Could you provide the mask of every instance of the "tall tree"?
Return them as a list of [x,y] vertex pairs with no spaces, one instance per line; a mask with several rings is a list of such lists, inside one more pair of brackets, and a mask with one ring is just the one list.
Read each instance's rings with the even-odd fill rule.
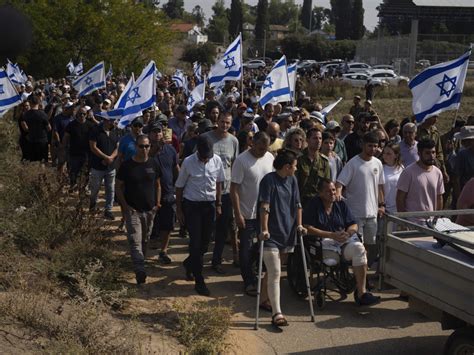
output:
[[351,39],[351,29],[352,7],[351,0],[336,0],[330,4],[334,7],[332,9],[335,19],[335,32],[337,40],[347,39]]
[[255,36],[256,40],[260,40],[260,41],[264,40],[265,36],[265,31],[268,30],[269,21],[268,20],[268,0],[259,0],[257,6],[257,15],[255,29]]
[[298,18],[299,14],[299,9],[295,2],[291,0],[270,0],[268,8],[268,12],[269,24],[280,25],[287,25],[291,22]]
[[242,32],[243,22],[243,11],[242,4],[241,0],[232,0],[230,9],[229,18],[229,25],[228,29],[231,41],[235,38]]
[[216,0],[216,1],[212,8],[213,12],[213,15],[209,22],[207,33],[211,42],[222,43],[226,41],[228,35],[227,30],[229,25],[228,12],[225,5],[224,0]]
[[310,27],[310,23],[312,23],[312,0],[304,0],[300,15],[300,19],[303,26],[304,27],[310,31],[312,30]]
[[320,7],[314,7],[313,9],[313,13],[312,30],[322,30],[325,24],[329,23],[330,22],[331,10],[326,8]]
[[351,28],[352,26],[351,35],[351,39],[357,40],[361,39],[364,35],[365,33],[364,18],[364,10],[362,0],[354,0],[352,11],[353,16],[352,14]]
[[196,23],[200,26],[204,26],[205,18],[204,12],[201,6],[200,5],[196,5],[193,9],[192,12],[192,16]]
[[168,2],[164,5],[163,6],[163,10],[169,18],[174,19],[179,19],[183,17],[184,11],[184,0],[168,0]]

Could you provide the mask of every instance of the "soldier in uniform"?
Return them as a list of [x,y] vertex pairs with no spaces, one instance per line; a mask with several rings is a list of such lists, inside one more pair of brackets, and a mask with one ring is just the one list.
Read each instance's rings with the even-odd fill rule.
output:
[[322,133],[320,129],[315,126],[307,131],[307,140],[308,146],[303,150],[302,155],[298,158],[296,175],[298,183],[302,205],[304,206],[309,200],[317,194],[317,187],[320,177],[330,179],[330,168],[329,159],[324,155],[319,152],[322,144]]
[[432,139],[435,143],[436,155],[436,166],[441,170],[445,184],[449,182],[449,177],[447,173],[444,161],[443,147],[442,145],[441,136],[435,125],[439,116],[433,116],[425,119],[418,127],[416,140],[419,141],[424,138],[428,138]]
[[354,106],[351,106],[349,113],[357,120],[360,113],[363,109],[362,105],[360,104],[361,100],[361,98],[359,95],[355,95],[353,99]]

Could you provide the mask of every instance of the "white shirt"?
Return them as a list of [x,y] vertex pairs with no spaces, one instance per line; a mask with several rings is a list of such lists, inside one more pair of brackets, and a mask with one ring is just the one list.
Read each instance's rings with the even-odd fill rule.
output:
[[355,218],[366,218],[377,217],[378,209],[378,191],[379,185],[384,185],[384,180],[383,167],[381,161],[373,156],[369,161],[363,160],[359,155],[355,155],[344,167],[337,178],[337,182],[341,183],[345,188],[344,194],[346,198],[346,203],[353,214]]
[[199,160],[197,153],[194,153],[186,158],[183,162],[175,186],[178,188],[184,188],[183,197],[188,200],[196,202],[211,201],[216,201],[216,187],[217,183],[222,183],[225,179],[223,164],[219,156],[216,154],[205,163]]
[[235,161],[232,169],[231,182],[239,185],[238,189],[240,210],[244,219],[256,219],[256,208],[260,182],[265,175],[273,171],[273,162],[274,158],[272,154],[267,151],[262,158],[257,158],[251,154],[249,149],[238,156]]
[[386,207],[385,208],[386,212],[391,213],[397,212],[396,206],[396,202],[397,184],[400,176],[403,170],[402,167],[383,165],[385,182],[384,185],[384,195]]

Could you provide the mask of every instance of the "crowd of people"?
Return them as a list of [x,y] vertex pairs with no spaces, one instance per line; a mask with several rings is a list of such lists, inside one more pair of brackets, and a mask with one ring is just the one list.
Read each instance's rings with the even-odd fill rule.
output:
[[[113,204],[119,204],[129,243],[137,284],[146,283],[146,251],[149,246],[159,248],[158,262],[168,264],[174,261],[168,251],[171,233],[177,225],[183,238],[189,234],[189,255],[183,263],[186,280],[194,281],[197,294],[210,295],[203,273],[204,258],[211,241],[215,241],[210,264],[212,272],[223,274],[230,271],[223,266],[223,254],[228,240],[232,245],[233,265],[240,268],[245,294],[255,296],[257,292],[257,277],[254,266],[256,240],[264,240],[263,258],[266,268],[263,284],[261,308],[271,312],[273,322],[279,326],[287,324],[280,305],[280,284],[281,264],[295,248],[297,232],[323,238],[325,258],[351,260],[357,284],[354,299],[358,305],[376,304],[380,299],[366,290],[367,269],[376,262],[383,214],[404,211],[432,211],[444,208],[474,208],[474,117],[457,120],[450,131],[442,135],[436,128],[437,117],[433,116],[418,125],[411,118],[387,120],[384,126],[371,101],[355,95],[351,109],[339,119],[328,120],[321,112],[323,106],[302,94],[295,104],[273,103],[260,107],[254,77],[246,75],[243,91],[228,82],[221,97],[209,89],[204,102],[197,103],[190,112],[186,106],[186,90],[175,87],[169,77],[163,77],[157,84],[156,104],[134,119],[125,130],[117,129],[117,122],[101,114],[112,108],[124,89],[124,80],[108,80],[106,88],[80,98],[66,79],[29,82],[20,88],[24,101],[14,112],[20,133],[19,143],[24,161],[38,161],[53,165],[61,176],[67,176],[69,191],[88,194],[90,210],[97,210],[97,197],[102,184],[105,190],[104,219],[114,220]],[[474,226],[473,216],[459,216],[457,223]]]

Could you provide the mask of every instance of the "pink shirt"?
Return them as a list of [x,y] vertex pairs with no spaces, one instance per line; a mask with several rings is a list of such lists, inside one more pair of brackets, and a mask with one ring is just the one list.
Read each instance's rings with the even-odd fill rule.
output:
[[[433,166],[429,172],[421,168],[417,163],[413,163],[406,168],[400,175],[397,185],[397,189],[407,193],[405,202],[406,212],[423,211],[435,211],[437,208],[436,204],[437,196],[444,193],[443,177],[441,171],[437,167]],[[417,221],[420,222],[424,221],[427,218],[422,218]]]
[[[471,178],[465,185],[458,199],[457,204],[457,209],[474,209],[474,178]],[[474,226],[474,215],[459,215],[456,220],[456,223],[461,225],[468,226]]]

